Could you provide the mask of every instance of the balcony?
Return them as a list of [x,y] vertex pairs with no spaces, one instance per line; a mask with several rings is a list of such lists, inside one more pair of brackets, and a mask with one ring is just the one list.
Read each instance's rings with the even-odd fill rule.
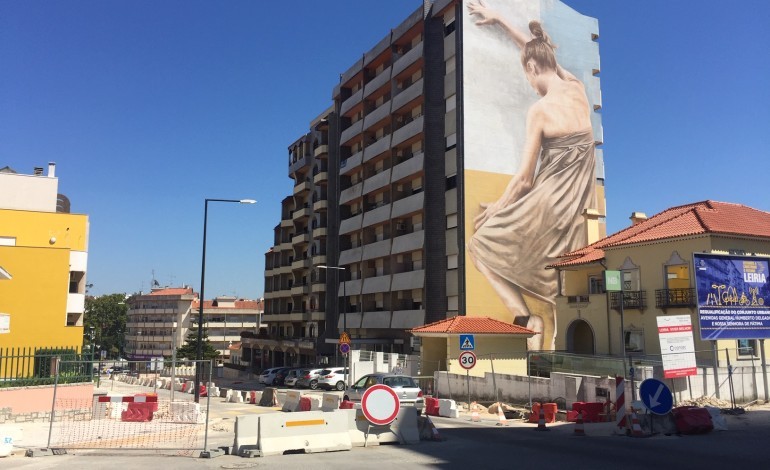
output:
[[310,190],[310,183],[307,181],[302,181],[294,186],[293,191],[293,195],[298,195],[306,192]]
[[391,177],[391,169],[386,169],[364,180],[363,185],[362,195],[368,194],[376,190],[386,186],[390,183]]
[[383,275],[364,279],[362,290],[362,294],[382,293],[390,291],[391,283],[392,278],[391,275]]
[[310,217],[311,213],[311,209],[309,208],[302,208],[293,212],[292,217],[293,221],[296,221],[304,219]]
[[339,235],[344,235],[361,229],[363,216],[361,213],[341,221],[339,229]]
[[417,153],[393,167],[392,174],[392,181],[395,182],[421,171],[422,171],[424,163],[424,152]]
[[414,232],[405,234],[394,238],[391,253],[394,254],[403,253],[420,250],[424,247],[424,230],[420,230]]
[[346,129],[341,133],[340,142],[343,145],[347,144],[351,140],[362,132],[363,128],[363,120],[359,120],[352,124]]
[[309,258],[305,259],[294,260],[291,265],[291,269],[294,270],[299,270],[309,268],[311,265],[311,261]]
[[326,284],[323,282],[314,282],[311,286],[311,292],[314,293],[318,293],[325,292],[326,288]]
[[340,175],[347,175],[357,169],[361,164],[363,155],[363,151],[360,151],[347,158],[342,160],[340,164]]
[[319,254],[321,255],[316,255],[312,256],[311,260],[313,265],[325,265],[327,261],[327,258],[325,254]]
[[339,266],[343,266],[355,263],[360,262],[362,258],[363,248],[359,246],[346,250],[341,251],[339,257]]
[[342,103],[340,109],[340,115],[344,115],[351,109],[356,105],[360,103],[363,97],[363,89],[360,89],[344,101]]
[[389,150],[391,141],[391,135],[387,134],[378,140],[367,145],[364,151],[364,156],[363,161],[365,162],[370,160],[375,157],[376,157]]
[[395,291],[404,290],[422,289],[424,287],[425,275],[425,270],[417,270],[394,274],[393,276],[391,290]]
[[360,182],[348,188],[341,191],[339,200],[339,204],[342,205],[347,203],[355,199],[360,198],[362,194],[363,182]]
[[328,172],[326,171],[321,171],[313,177],[313,182],[314,184],[318,184],[325,181],[328,181]]
[[298,286],[293,286],[291,289],[291,295],[300,295],[309,294],[311,288],[307,285],[296,285]]
[[386,329],[391,327],[391,311],[381,311],[373,309],[368,309],[363,313],[362,328],[371,328]]
[[423,209],[424,201],[424,192],[419,192],[396,201],[392,203],[393,208],[391,218],[397,218],[402,216],[420,211]]
[[659,289],[655,291],[656,295],[656,308],[687,308],[696,306],[696,296],[694,288],[684,288],[680,289]]
[[310,159],[306,156],[301,156],[296,159],[296,161],[290,163],[289,168],[289,173],[290,175],[300,169],[309,165]]
[[410,122],[397,129],[393,134],[392,141],[392,146],[397,146],[402,143],[420,133],[423,128],[423,116],[421,115]]
[[67,296],[67,313],[84,313],[85,309],[85,294],[69,293]]
[[408,51],[402,56],[396,60],[393,66],[393,76],[396,76],[406,69],[411,65],[417,61],[422,56],[423,50],[423,42],[420,42],[419,44]]
[[310,242],[310,234],[308,233],[301,233],[294,236],[291,243],[294,245],[305,244]]
[[[646,308],[646,291],[622,291],[623,305],[623,309],[634,309],[641,310]],[[621,296],[621,292],[610,292],[610,305],[612,309],[619,310],[621,305],[620,302]]]
[[391,239],[384,240],[367,244],[363,246],[363,255],[361,259],[365,261],[371,259],[382,258],[390,255],[391,249]]
[[284,218],[286,219],[282,219],[280,225],[281,228],[292,228],[293,226],[293,220],[290,218]]
[[379,89],[390,82],[391,74],[391,69],[392,68],[388,67],[381,72],[367,83],[365,84],[363,97],[366,98]]
[[423,79],[420,79],[402,90],[392,99],[393,107],[393,111],[397,111],[412,101],[417,99],[422,96],[423,90]]
[[391,102],[387,101],[368,113],[364,119],[363,129],[368,130],[375,125],[379,123],[390,116],[391,108]]
[[327,236],[327,227],[319,227],[314,229],[313,228],[312,235],[313,239],[319,238]]
[[326,200],[320,200],[313,203],[313,211],[316,212],[326,210],[328,209],[328,201]]
[[314,149],[314,156],[317,157],[322,156],[320,155],[328,154],[328,145],[320,145]]
[[573,305],[577,306],[584,305],[590,303],[590,296],[586,295],[577,295],[573,296],[567,296],[567,304],[569,305]]
[[362,224],[362,227],[366,227],[374,225],[379,224],[386,221],[390,218],[391,209],[391,205],[383,201],[377,205],[372,209],[365,212]]

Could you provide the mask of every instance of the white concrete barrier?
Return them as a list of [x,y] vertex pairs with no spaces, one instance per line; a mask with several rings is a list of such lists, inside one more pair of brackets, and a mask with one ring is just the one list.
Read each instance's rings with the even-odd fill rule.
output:
[[259,431],[259,419],[260,415],[253,414],[251,415],[242,415],[236,416],[234,431],[234,438],[233,447],[231,451],[231,455],[241,455],[241,449],[244,448],[258,449]]
[[321,405],[322,397],[320,397],[316,395],[305,395],[305,398],[308,398],[310,401],[310,411],[320,411],[321,409]]
[[339,404],[340,406],[341,399],[340,395],[336,394],[328,393],[324,393],[322,396],[321,410],[326,412],[333,411],[339,409]]
[[192,424],[203,422],[203,416],[200,411],[200,404],[192,402],[171,402],[170,407],[171,421],[175,423],[194,423]]
[[369,423],[360,408],[352,410],[338,410],[348,414],[349,432],[351,436],[351,441],[354,446],[369,446],[387,443],[416,444],[420,442],[417,415],[415,407],[401,407],[395,419],[391,424],[382,426]]
[[455,418],[459,418],[459,411],[454,400],[446,399],[439,399],[439,416],[446,417]]
[[5,457],[10,456],[13,450],[14,442],[22,440],[23,430],[21,427],[14,425],[0,425],[0,457]]
[[292,390],[286,391],[286,396],[285,401],[282,407],[282,411],[287,412],[295,412],[300,410],[300,404],[301,392]]
[[287,451],[301,450],[308,453],[352,450],[352,445],[348,427],[348,415],[340,412],[329,413],[318,411],[312,411],[300,414],[271,413],[259,415],[259,450],[263,456],[280,455]]

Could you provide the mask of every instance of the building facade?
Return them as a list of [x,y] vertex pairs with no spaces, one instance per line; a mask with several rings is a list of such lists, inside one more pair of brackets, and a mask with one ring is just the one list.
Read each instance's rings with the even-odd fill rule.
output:
[[[671,208],[649,218],[640,212],[632,215],[632,226],[567,255],[552,267],[564,274],[560,294],[557,298],[558,320],[557,349],[577,353],[660,358],[657,318],[661,316],[686,315],[691,317],[697,361],[701,364],[713,364],[717,351],[719,367],[726,367],[729,353],[734,365],[747,365],[760,360],[761,353],[759,340],[743,339],[708,341],[700,339],[693,254],[749,255],[767,258],[770,254],[770,214],[742,205],[711,201],[705,201]],[[605,270],[621,270],[623,292],[604,293],[603,274]],[[621,304],[624,316],[621,325]]]
[[[149,294],[132,296],[128,301],[129,308],[126,325],[126,343],[125,356],[130,360],[142,360],[158,357],[172,358],[174,349],[180,347],[185,343],[188,333],[197,331],[200,302],[197,295],[191,287],[184,287],[178,288],[153,288]],[[243,331],[256,332],[263,312],[262,301],[239,299],[223,296],[210,301],[204,301],[204,322],[209,342],[220,354],[220,359],[225,361],[230,357],[232,343],[237,343]]]
[[89,227],[88,215],[71,214],[69,200],[58,192],[58,179],[55,174],[55,163],[50,163],[46,175],[43,168],[35,168],[33,174],[20,174],[7,167],[0,169],[0,264],[9,275],[0,285],[0,348],[60,348],[79,349],[83,344],[83,320],[85,301]]
[[[485,29],[477,24],[482,12],[474,11],[474,2],[448,1],[420,2],[418,8],[350,66],[332,92],[333,106],[311,122],[310,131],[289,146],[289,176],[295,181],[291,194],[281,202],[281,221],[275,228],[275,243],[265,257],[265,316],[269,337],[250,346],[283,354],[282,340],[302,340],[316,349],[300,351],[300,356],[333,355],[340,332],[347,329],[356,348],[408,354],[420,347],[407,330],[457,315],[484,316],[528,326],[533,316],[553,317],[556,280],[548,278],[547,290],[534,292],[519,280],[492,273],[483,266],[482,251],[492,261],[518,257],[541,268],[562,254],[604,236],[604,182],[601,140],[597,20],[583,16],[558,1],[503,2],[491,0],[487,3],[504,17],[540,20],[559,44],[559,74],[568,67],[571,73],[564,76],[584,100],[579,126],[583,131],[576,161],[574,190],[563,194],[550,190],[570,186],[539,170],[528,196],[506,196],[506,188],[516,176],[527,172],[524,142],[528,133],[526,116],[537,101],[538,93],[532,89],[513,50],[519,45],[506,34],[507,23]],[[514,237],[496,242],[490,231],[510,223],[496,213],[477,225],[473,220],[483,215],[486,201],[505,200],[505,211],[537,214]],[[527,302],[512,305],[507,289]],[[476,254],[472,260],[468,247],[475,239]],[[567,158],[550,157],[549,161],[564,165]],[[555,220],[554,227],[534,222]]]

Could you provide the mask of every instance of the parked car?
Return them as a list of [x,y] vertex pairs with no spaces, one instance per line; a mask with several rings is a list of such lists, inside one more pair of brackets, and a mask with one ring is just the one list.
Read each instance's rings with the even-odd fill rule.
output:
[[318,378],[321,371],[325,369],[321,368],[305,368],[300,371],[297,382],[296,380],[295,388],[309,388],[314,390],[318,388]]
[[284,380],[284,385],[288,387],[295,387],[300,373],[302,369],[295,368],[290,370],[287,374]]
[[286,368],[281,368],[277,371],[274,379],[272,384],[276,386],[280,386],[285,385],[285,381],[286,377],[291,370],[291,368],[285,367]]
[[404,375],[380,373],[366,375],[362,377],[344,392],[344,399],[359,403],[366,389],[376,384],[383,384],[392,388],[399,397],[401,406],[414,406],[420,415],[424,407],[424,402],[423,393],[414,378]]
[[258,382],[261,384],[269,385],[273,385],[277,372],[283,368],[278,367],[274,368],[270,368],[263,371],[259,377]]
[[322,370],[319,374],[318,381],[318,387],[327,390],[335,389],[339,391],[343,391],[346,385],[345,381],[345,377],[348,373],[346,368],[342,367],[333,367]]

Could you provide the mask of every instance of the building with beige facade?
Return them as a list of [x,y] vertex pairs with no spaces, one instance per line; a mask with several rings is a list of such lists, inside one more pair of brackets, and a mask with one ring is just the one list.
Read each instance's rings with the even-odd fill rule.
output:
[[[762,257],[770,257],[770,213],[741,205],[708,200],[674,207],[648,218],[642,213],[632,213],[632,226],[564,256],[563,260],[552,265],[563,280],[557,300],[558,318],[557,349],[574,353],[659,358],[661,353],[657,322],[658,316],[689,315],[693,326],[696,357],[699,364],[714,364],[715,351],[718,355],[718,366],[725,367],[730,353],[733,365],[750,366],[761,358],[760,339],[704,341],[700,338],[693,254],[748,255]],[[623,292],[605,293],[603,275],[604,270],[621,270]],[[621,301],[623,309],[623,323],[621,327]]]
[[[125,355],[129,360],[141,360],[157,357],[171,358],[175,349],[183,345],[190,331],[197,332],[197,328],[200,304],[198,296],[191,287],[165,287],[153,288],[150,293],[133,296],[127,301],[129,306],[126,328],[126,338]],[[238,343],[243,332],[256,333],[263,310],[262,300],[247,300],[221,296],[209,301],[205,301],[203,306],[204,322],[209,342],[220,354],[222,361],[228,361],[233,343]]]

